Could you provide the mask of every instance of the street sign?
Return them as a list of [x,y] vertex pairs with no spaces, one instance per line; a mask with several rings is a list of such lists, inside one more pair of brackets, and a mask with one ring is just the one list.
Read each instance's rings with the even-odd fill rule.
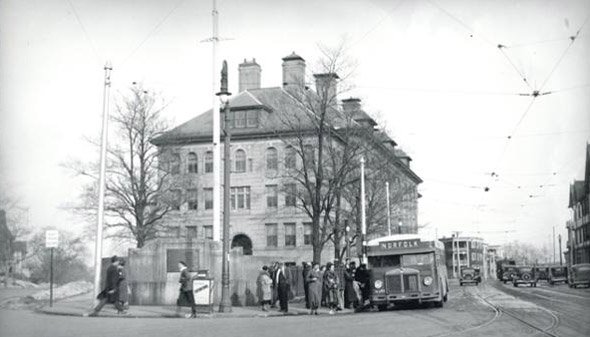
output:
[[58,247],[59,235],[57,230],[47,230],[46,233],[46,248],[56,248]]

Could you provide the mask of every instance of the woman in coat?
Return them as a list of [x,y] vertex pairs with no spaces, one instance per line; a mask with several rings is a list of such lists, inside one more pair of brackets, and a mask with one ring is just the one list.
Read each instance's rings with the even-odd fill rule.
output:
[[310,312],[310,316],[312,314],[318,315],[317,309],[319,308],[321,302],[323,282],[321,273],[320,272],[320,267],[318,263],[314,263],[312,270],[307,273],[306,281],[308,284]]
[[345,308],[349,309],[351,305],[356,308],[358,302],[357,299],[357,295],[354,288],[355,277],[356,269],[356,265],[354,261],[347,265],[344,271],[344,278],[345,282],[344,289],[344,304]]
[[[125,260],[121,259],[118,268],[119,275],[118,286],[118,299],[121,308],[126,309],[129,299],[128,292],[128,283],[126,277]],[[123,314],[127,313],[123,310],[118,313]]]
[[268,307],[272,300],[272,289],[271,287],[273,282],[268,272],[268,267],[264,266],[257,279],[257,295],[261,306],[263,311],[268,311]]
[[324,274],[324,288],[328,291],[326,299],[328,306],[330,309],[330,314],[334,314],[334,313],[338,306],[338,291],[339,279],[335,271],[334,265],[332,263],[328,263],[326,272]]

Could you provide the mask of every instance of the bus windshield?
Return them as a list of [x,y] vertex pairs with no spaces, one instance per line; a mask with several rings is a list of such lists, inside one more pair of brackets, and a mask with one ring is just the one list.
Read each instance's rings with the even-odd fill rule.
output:
[[433,255],[432,253],[428,253],[424,254],[414,254],[404,255],[402,256],[402,260],[403,266],[415,266],[430,265],[434,264],[434,260]]
[[398,255],[389,255],[385,256],[375,256],[369,257],[369,264],[371,268],[393,267],[399,267],[400,265],[400,256]]

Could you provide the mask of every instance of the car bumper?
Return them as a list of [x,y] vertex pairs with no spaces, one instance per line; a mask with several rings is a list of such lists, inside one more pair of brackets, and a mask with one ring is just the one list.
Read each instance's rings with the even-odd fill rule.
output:
[[440,295],[438,291],[434,293],[422,293],[424,294],[416,293],[393,294],[373,295],[371,299],[372,304],[377,305],[383,305],[400,303],[417,302],[428,302],[440,300]]

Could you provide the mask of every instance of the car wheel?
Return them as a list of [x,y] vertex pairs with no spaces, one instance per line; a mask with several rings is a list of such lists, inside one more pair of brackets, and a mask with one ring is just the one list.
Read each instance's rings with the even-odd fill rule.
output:
[[518,287],[518,284],[517,283],[513,283],[514,288],[515,287]]
[[384,311],[388,309],[388,305],[378,305],[377,307],[378,311]]

